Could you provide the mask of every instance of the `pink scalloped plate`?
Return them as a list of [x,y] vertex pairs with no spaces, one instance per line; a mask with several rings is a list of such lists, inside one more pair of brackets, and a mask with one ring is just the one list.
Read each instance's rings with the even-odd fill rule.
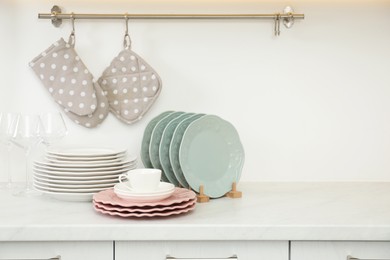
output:
[[175,203],[180,203],[192,200],[196,198],[196,194],[192,191],[187,189],[181,188],[175,188],[175,190],[171,196],[165,199],[160,201],[150,202],[137,202],[126,199],[127,200],[120,198],[115,194],[113,189],[108,189],[94,194],[93,199],[94,201],[99,203],[113,205],[113,206],[130,207],[143,207],[166,206],[170,206]]
[[110,211],[99,208],[95,205],[94,204],[94,209],[98,212],[105,214],[112,215],[110,216],[130,217],[139,217],[137,218],[144,217],[164,217],[168,216],[181,214],[186,213],[194,209],[196,204],[195,202],[194,204],[182,209],[176,209],[160,212],[140,213],[126,213],[115,211]]
[[196,199],[194,199],[189,201],[180,203],[175,203],[169,206],[165,206],[143,207],[127,207],[113,206],[100,203],[93,201],[94,206],[100,209],[108,211],[113,211],[127,213],[150,213],[161,212],[171,210],[182,209],[191,206],[196,203]]

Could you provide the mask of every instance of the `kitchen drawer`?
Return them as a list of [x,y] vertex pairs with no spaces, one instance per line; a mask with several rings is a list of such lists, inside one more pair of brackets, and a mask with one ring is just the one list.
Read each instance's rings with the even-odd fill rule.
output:
[[57,256],[61,256],[61,260],[84,260],[88,259],[99,260],[113,260],[113,241],[101,242],[81,242],[73,241],[71,242],[0,242],[0,259],[49,259]]
[[390,259],[390,242],[328,242],[322,241],[314,242],[305,242],[291,242],[291,260],[347,260],[347,255],[357,259]]
[[258,242],[260,241],[156,241],[152,242],[148,241],[123,241],[119,242],[115,242],[115,260],[136,260],[140,259],[145,260],[165,260],[167,256],[178,258],[227,258],[236,255],[239,260],[288,260],[288,241],[271,242],[265,241]]

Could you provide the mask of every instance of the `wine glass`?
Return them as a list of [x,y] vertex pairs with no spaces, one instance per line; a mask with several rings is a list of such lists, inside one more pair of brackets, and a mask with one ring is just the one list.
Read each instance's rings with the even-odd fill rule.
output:
[[39,135],[40,121],[38,115],[23,115],[19,114],[15,121],[14,130],[11,141],[18,147],[22,148],[24,150],[25,158],[25,172],[26,184],[25,189],[18,194],[22,196],[24,195],[28,196],[29,195],[34,194],[31,183],[29,169],[29,158],[33,147],[38,144],[40,140]]
[[40,117],[40,128],[39,133],[42,143],[48,147],[57,142],[67,135],[68,134],[68,130],[65,123],[64,119],[61,113],[57,112],[52,112],[54,113],[49,113],[41,114]]
[[2,112],[1,114],[0,112],[0,143],[1,143],[6,146],[6,153],[4,162],[5,168],[5,172],[7,176],[7,182],[5,186],[5,188],[10,189],[12,188],[12,178],[10,170],[10,156],[12,145],[11,139],[12,139],[14,123],[17,115],[13,113]]

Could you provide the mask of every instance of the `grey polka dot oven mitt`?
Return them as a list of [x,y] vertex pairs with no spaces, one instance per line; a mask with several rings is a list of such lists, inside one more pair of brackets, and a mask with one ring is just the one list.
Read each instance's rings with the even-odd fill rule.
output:
[[31,61],[30,66],[36,74],[41,80],[43,84],[50,94],[66,113],[70,119],[79,124],[89,128],[97,126],[104,120],[107,115],[109,110],[108,101],[99,85],[93,82],[93,77],[79,57],[76,52],[73,45],[65,42],[63,37]]
[[92,128],[98,126],[107,117],[109,110],[109,106],[108,101],[103,91],[99,85],[98,83],[94,83],[96,94],[97,106],[96,110],[92,113],[85,116],[80,116],[73,113],[67,109],[64,109],[64,110],[66,114],[71,120],[80,125],[84,126],[88,128]]
[[118,56],[114,58],[110,65],[103,73],[98,82],[105,92],[109,102],[110,111],[120,120],[127,124],[131,124],[141,119],[143,116],[150,108],[156,100],[160,93],[162,85],[160,77],[149,64],[145,62],[142,58],[130,49],[127,48],[120,52]]

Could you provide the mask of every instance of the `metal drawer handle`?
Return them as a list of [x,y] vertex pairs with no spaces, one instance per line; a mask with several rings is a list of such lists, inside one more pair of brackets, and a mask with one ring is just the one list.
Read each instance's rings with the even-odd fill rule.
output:
[[222,258],[176,258],[168,255],[167,257],[166,255],[166,260],[238,260],[238,257],[236,255],[230,256],[232,257]]
[[0,259],[1,260],[61,260],[61,256],[56,256],[56,257],[45,259],[13,259],[15,258],[11,259],[12,258],[4,259]]
[[390,259],[364,259],[358,258],[348,255],[347,258],[347,260],[390,260]]

